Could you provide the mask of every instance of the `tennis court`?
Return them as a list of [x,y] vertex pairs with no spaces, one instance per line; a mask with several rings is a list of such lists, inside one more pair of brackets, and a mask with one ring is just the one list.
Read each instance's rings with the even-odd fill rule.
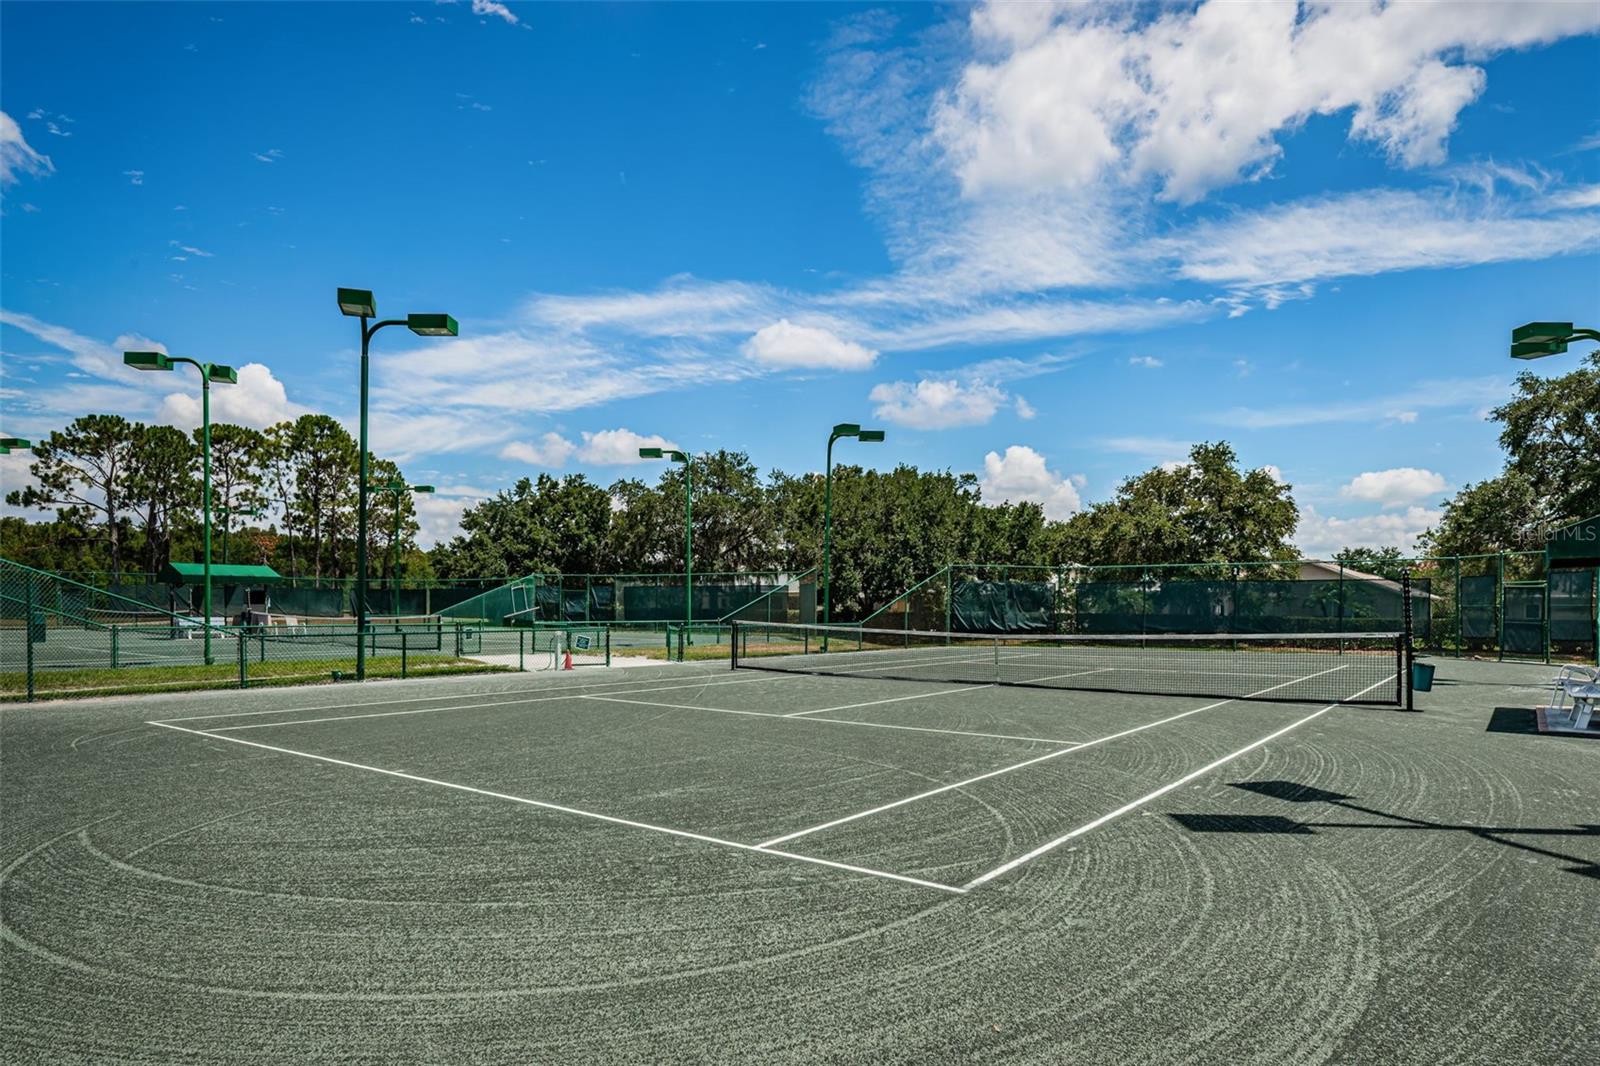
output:
[[[1001,686],[974,673],[972,648],[800,648],[778,657],[767,639],[750,670],[712,663],[559,676],[511,675],[99,701],[4,711],[6,1044],[52,1061],[161,1060],[183,1048],[208,1060],[531,1060],[863,1060],[1004,1055],[1031,1061],[1397,1061],[1436,1061],[1463,1045],[1505,1062],[1585,1061],[1600,1047],[1590,1005],[1600,970],[1591,931],[1600,924],[1600,744],[1531,736],[1506,727],[1507,713],[1536,702],[1549,668],[1447,661],[1421,715],[1356,703],[1369,682],[1392,695],[1394,657],[1382,651],[1345,668],[1275,646],[1256,655],[1205,649],[1185,688],[1235,673],[1241,698],[1052,688],[1064,648],[1009,648]],[[1162,654],[1099,643],[1070,653],[1118,662],[1131,688],[1165,676]],[[1335,700],[1306,702],[1307,680],[1349,673]]]

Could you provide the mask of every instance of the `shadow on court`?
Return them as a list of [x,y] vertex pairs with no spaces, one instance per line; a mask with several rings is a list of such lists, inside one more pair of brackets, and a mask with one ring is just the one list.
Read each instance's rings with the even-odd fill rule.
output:
[[1289,781],[1233,782],[1232,787],[1278,800],[1294,803],[1318,803],[1386,820],[1381,822],[1360,822],[1300,820],[1277,815],[1240,814],[1176,813],[1168,816],[1190,832],[1295,835],[1313,834],[1320,830],[1382,830],[1452,832],[1465,833],[1494,844],[1572,864],[1563,871],[1600,880],[1600,865],[1582,858],[1511,839],[1507,836],[1578,837],[1600,839],[1600,825],[1579,825],[1552,828],[1483,826],[1440,822],[1378,810],[1353,802],[1354,797]]

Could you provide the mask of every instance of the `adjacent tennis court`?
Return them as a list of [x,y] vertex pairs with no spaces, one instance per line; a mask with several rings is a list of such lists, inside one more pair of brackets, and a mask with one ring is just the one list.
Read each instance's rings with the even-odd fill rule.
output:
[[[875,666],[968,670],[953,649],[840,647],[823,652],[761,640],[761,670],[714,663],[589,674],[511,675],[102,701],[4,711],[6,1043],[104,1062],[129,1049],[190,1048],[205,1058],[295,1059],[384,1046],[406,1061],[446,1046],[455,1062],[520,1053],[547,1060],[908,1058],[1003,1049],[1023,1059],[1175,1061],[1203,1028],[1207,1048],[1236,1060],[1379,1059],[1400,1039],[1443,1055],[1466,1039],[1506,1061],[1581,1061],[1597,1042],[1584,1001],[1552,990],[1600,978],[1590,932],[1600,920],[1599,746],[1507,730],[1504,712],[1535,701],[1546,668],[1447,662],[1421,716],[1361,703],[1355,675],[1333,702],[1300,702],[1302,672],[1328,678],[1327,656],[1352,655],[1392,686],[1393,657],[1354,649],[1208,649],[1186,687],[1208,688],[1223,662],[1295,701],[1043,688],[971,677],[904,680],[864,672]],[[1097,644],[1070,653],[1120,663],[1135,680],[1134,650]],[[1158,678],[1163,651],[1144,649],[1144,674]],[[1038,681],[1036,663],[1004,681]]]

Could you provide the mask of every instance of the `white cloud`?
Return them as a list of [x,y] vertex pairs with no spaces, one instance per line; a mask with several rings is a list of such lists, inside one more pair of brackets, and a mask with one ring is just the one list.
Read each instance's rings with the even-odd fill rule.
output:
[[1278,140],[1313,116],[1351,113],[1349,138],[1376,142],[1392,160],[1408,167],[1437,162],[1460,111],[1483,90],[1484,73],[1465,61],[1600,28],[1600,9],[1580,4],[1238,4],[1214,1],[1140,20],[1134,8],[1064,5],[1014,13],[1007,4],[975,9],[969,23],[981,57],[964,67],[958,85],[937,100],[933,133],[969,198],[998,189],[1084,189],[1125,174],[1155,178],[1165,199],[1192,202],[1217,187],[1262,176],[1282,153]]
[[1397,548],[1406,553],[1413,553],[1422,532],[1438,523],[1443,515],[1441,511],[1419,506],[1348,518],[1324,515],[1311,506],[1304,504],[1293,540],[1304,556],[1327,559],[1345,547]]
[[1129,358],[1129,365],[1152,369],[1164,367],[1164,363],[1161,359],[1150,356],[1134,356]]
[[512,25],[516,25],[520,22],[515,14],[511,12],[506,5],[495,0],[472,0],[471,10],[475,15],[497,17]]
[[1178,439],[1141,436],[1123,436],[1102,439],[1098,442],[1104,449],[1130,454],[1149,462],[1164,465],[1185,462],[1192,447],[1192,442]]
[[450,539],[460,532],[461,517],[466,509],[495,494],[485,489],[440,484],[434,494],[416,494],[413,498],[420,530],[417,538],[419,546],[426,549]]
[[507,443],[499,453],[500,458],[517,461],[540,467],[555,468],[563,467],[577,449],[574,443],[555,432],[547,432],[537,442],[515,441]]
[[826,329],[796,324],[785,318],[759,329],[740,349],[746,357],[768,367],[787,368],[860,370],[870,368],[876,357],[876,352],[859,344],[845,340]]
[[270,148],[263,152],[251,153],[254,158],[263,163],[271,164],[280,160],[284,154],[282,150],[277,148]]
[[1003,456],[993,451],[986,453],[980,489],[984,501],[989,504],[1002,503],[1034,502],[1041,505],[1047,518],[1064,519],[1081,508],[1081,501],[1077,489],[1077,478],[1064,478],[1048,469],[1044,457],[1028,446],[1012,445],[1007,447]]
[[1441,474],[1412,466],[1378,471],[1362,472],[1341,488],[1341,495],[1351,499],[1378,503],[1387,508],[1400,507],[1428,497],[1435,497],[1446,491],[1447,483]]
[[139,186],[143,184],[144,175],[144,171],[140,170],[126,170],[121,173],[130,179],[130,185]]
[[206,258],[214,257],[214,253],[192,246],[182,244],[176,240],[170,240],[169,245],[176,248],[187,256]]
[[1031,420],[1036,417],[1037,413],[1036,409],[1023,397],[1017,396],[1014,400],[1014,406],[1017,416],[1024,420]]
[[1556,192],[1551,197],[1551,204],[1561,208],[1582,209],[1587,208],[1600,207],[1600,183],[1578,186]]
[[17,122],[4,112],[0,110],[0,186],[14,184],[20,175],[44,176],[53,173],[55,168],[49,157],[38,152],[30,146]]
[[1415,422],[1418,409],[1479,409],[1482,405],[1503,403],[1508,386],[1507,380],[1489,376],[1469,379],[1445,379],[1422,382],[1394,395],[1351,401],[1340,401],[1330,398],[1321,403],[1289,405],[1275,408],[1234,408],[1210,420],[1231,426],[1250,429],[1263,429],[1340,422]]
[[877,385],[869,392],[869,400],[876,404],[874,412],[878,417],[895,424],[916,429],[940,429],[982,424],[990,421],[1007,398],[1006,394],[995,386],[980,382],[969,384],[956,380],[924,379],[916,382],[896,381]]
[[624,428],[582,433],[583,443],[577,454],[582,461],[597,465],[624,465],[655,461],[641,459],[638,454],[640,447],[678,448],[676,444],[659,435],[642,435]]
[[[1261,287],[1422,268],[1446,268],[1492,262],[1549,258],[1600,244],[1600,217],[1538,214],[1509,210],[1496,202],[1398,190],[1364,190],[1354,193],[1308,199],[1195,226],[1183,234],[1156,243],[1156,249],[1175,258],[1177,276],[1201,282]],[[1279,291],[1278,302],[1292,293]]]
[[[260,429],[281,421],[294,419],[308,412],[307,408],[289,402],[284,386],[264,364],[248,363],[237,368],[238,381],[234,384],[214,384],[211,389],[211,418],[213,423],[228,422]],[[200,396],[193,390],[170,393],[164,397],[156,414],[158,420],[186,429],[199,427],[202,414]]]

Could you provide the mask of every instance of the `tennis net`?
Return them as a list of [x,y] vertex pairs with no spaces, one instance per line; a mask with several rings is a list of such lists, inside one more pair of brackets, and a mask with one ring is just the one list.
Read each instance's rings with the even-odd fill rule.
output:
[[939,682],[1031,686],[1065,689],[1274,701],[1351,702],[1398,705],[1404,700],[1405,646],[1402,633],[1348,633],[1217,635],[1001,635],[866,629],[858,627],[734,622],[732,644],[732,668]]

